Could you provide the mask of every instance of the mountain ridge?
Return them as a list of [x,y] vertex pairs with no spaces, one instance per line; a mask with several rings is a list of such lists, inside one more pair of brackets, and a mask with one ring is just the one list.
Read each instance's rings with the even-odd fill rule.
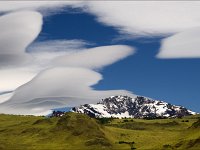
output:
[[117,118],[173,118],[180,117],[198,114],[182,106],[173,105],[169,103],[163,101],[157,100],[153,100],[153,99],[142,96],[137,96],[133,98],[126,96],[121,95],[119,96],[113,96],[103,99],[99,102],[96,104],[87,104],[81,105],[78,107],[74,107],[73,106],[72,111],[78,113],[83,113],[89,115],[90,117],[101,118],[108,118],[112,117]]

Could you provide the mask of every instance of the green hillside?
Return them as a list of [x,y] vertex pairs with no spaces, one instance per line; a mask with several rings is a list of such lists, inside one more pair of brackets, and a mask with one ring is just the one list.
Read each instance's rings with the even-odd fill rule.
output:
[[159,119],[155,120],[133,119],[102,119],[98,120],[89,117],[83,114],[71,113],[66,113],[65,115],[59,118],[55,117],[51,118],[28,116],[4,115],[0,115],[0,149],[18,149],[22,150],[29,149],[97,149],[128,149],[126,150],[135,149],[200,149],[200,122],[199,120],[200,116],[191,116],[180,119]]

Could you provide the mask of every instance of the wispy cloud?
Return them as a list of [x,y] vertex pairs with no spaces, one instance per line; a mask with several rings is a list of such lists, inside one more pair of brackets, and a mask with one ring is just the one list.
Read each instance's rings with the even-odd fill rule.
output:
[[76,39],[77,40],[65,40],[61,39],[63,40],[52,40],[42,41],[36,42],[30,45],[27,49],[27,53],[33,57],[32,65],[33,63],[37,69],[38,68],[43,69],[54,66],[55,62],[54,60],[58,57],[62,56],[66,56],[83,50],[86,49],[87,46],[91,46],[94,45],[85,41]]
[[42,41],[36,42],[30,45],[30,46],[27,50],[27,52],[31,53],[35,53],[40,52],[38,53],[45,52],[63,52],[70,53],[76,50],[80,50],[85,49],[85,47],[89,45],[93,45],[93,44],[83,40],[77,40],[79,39],[71,40],[65,40],[61,39],[63,40],[52,40]]

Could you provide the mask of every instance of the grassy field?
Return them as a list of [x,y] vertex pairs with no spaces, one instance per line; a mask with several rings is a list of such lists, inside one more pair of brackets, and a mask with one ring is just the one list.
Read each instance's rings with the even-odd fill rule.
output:
[[186,117],[181,119],[158,119],[154,120],[134,119],[116,119],[103,121],[94,119],[82,114],[70,113],[66,113],[66,115],[59,118],[55,117],[51,118],[28,116],[4,115],[0,115],[0,149],[18,149],[22,150],[29,149],[93,149],[128,149],[126,150],[135,149],[200,149],[200,126],[199,115]]

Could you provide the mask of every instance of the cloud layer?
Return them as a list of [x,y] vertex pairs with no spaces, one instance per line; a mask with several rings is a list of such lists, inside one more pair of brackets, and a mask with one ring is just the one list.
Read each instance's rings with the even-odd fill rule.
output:
[[67,6],[76,7],[82,7],[82,3],[84,2],[78,1],[41,1],[36,0],[34,1],[1,1],[0,4],[0,11],[3,12],[17,11],[26,10],[41,11],[48,14],[48,12],[51,12],[51,10],[58,11],[63,7]]
[[37,37],[41,30],[42,22],[42,16],[40,13],[32,11],[19,11],[21,12],[17,12],[4,15],[0,17],[0,31],[1,35],[0,40],[0,67],[9,66],[26,63],[30,58],[25,52],[26,47]]
[[1,76],[0,81],[1,85],[0,86],[0,91],[7,91],[12,90],[32,79],[37,72],[36,72],[31,69],[26,67],[26,66],[31,64],[32,57],[26,53],[26,47],[37,37],[41,30],[42,24],[42,16],[40,13],[33,11],[18,11],[20,12],[11,13],[4,15],[0,17],[0,31],[1,35],[0,40],[0,72]]
[[0,72],[2,76],[0,80],[1,84],[0,91],[7,91],[14,90],[12,93],[0,94],[0,113],[29,114],[34,114],[36,115],[46,113],[51,109],[57,107],[70,106],[74,106],[82,103],[95,102],[102,98],[112,95],[121,94],[132,95],[130,92],[122,90],[106,91],[98,91],[90,87],[96,84],[102,79],[102,75],[92,70],[100,69],[124,58],[134,53],[134,48],[123,45],[118,45],[104,46],[87,49],[84,47],[90,43],[79,40],[57,40],[40,42],[30,45],[40,32],[42,25],[42,16],[40,13],[33,11],[20,11],[18,12],[13,12],[0,17],[0,30],[3,36],[0,39],[0,57],[2,57],[0,65],[1,67]]
[[191,2],[183,1],[185,2],[171,1],[166,1],[162,2],[156,1],[103,1],[25,1],[21,2],[16,1],[12,2],[2,1],[0,4],[0,11],[3,12],[21,10],[47,10],[42,13],[44,13],[52,10],[57,11],[64,10],[64,7],[69,6],[75,8],[79,8],[85,11],[96,15],[99,22],[115,27],[119,30],[128,34],[139,35],[156,35],[174,33],[178,32],[183,31],[187,29],[199,26],[200,24],[199,17],[200,19],[200,2],[196,1]]
[[81,67],[93,69],[100,69],[115,62],[128,56],[134,53],[134,49],[128,46],[121,45],[117,45],[113,46],[113,45],[111,46],[104,46],[83,50],[77,53],[73,53],[69,55],[63,56],[57,58],[54,63],[55,63],[58,65],[64,66]]
[[31,68],[23,68],[19,67],[21,68],[16,68],[0,69],[0,91],[10,91],[14,90],[20,86],[31,80],[37,73],[38,72]]
[[88,11],[94,14],[98,17],[97,20],[102,23],[109,25],[114,26],[119,30],[124,33],[136,35],[141,35],[145,36],[152,35],[152,36],[179,32],[189,28],[192,28],[200,25],[200,2],[182,2],[166,1],[162,2],[158,1],[117,1],[92,1],[87,3],[88,5]]
[[125,35],[124,39],[132,37],[134,38],[137,37],[160,36],[166,37],[167,36],[172,36],[163,39],[161,43],[161,47],[158,55],[156,56],[159,58],[166,58],[170,59],[175,58],[199,58],[200,56],[199,34],[200,22],[200,2],[195,1],[191,2],[184,1],[166,1],[162,2],[158,1],[144,1],[146,2],[138,1],[117,1],[119,2],[111,1],[102,2],[100,1],[92,1],[87,3],[87,7],[86,11],[96,15],[98,21],[102,23],[110,26],[114,26],[119,32]]
[[[36,75],[32,80],[16,89],[11,97],[5,102],[0,105],[0,112],[6,113],[10,113],[31,114],[40,114],[43,112],[48,112],[48,110],[53,108],[67,106],[74,106],[85,103],[91,103],[96,102],[101,99],[113,95],[126,95],[133,96],[132,93],[124,90],[100,91],[95,90],[90,87],[96,84],[102,79],[102,75],[92,69],[99,69],[105,66],[113,63],[134,53],[134,49],[130,47],[121,45],[116,45],[114,46],[106,46],[76,51],[67,55],[59,56],[49,61],[48,65],[53,67],[45,70]],[[61,62],[57,62],[58,60],[62,60]],[[6,101],[4,97],[2,101]]]
[[89,103],[93,102],[98,101],[102,98],[112,95],[121,94],[132,95],[130,92],[117,90],[113,91],[97,91],[89,87],[98,83],[98,81],[102,79],[102,76],[98,73],[89,69],[84,68],[66,67],[62,68],[56,67],[58,68],[54,68],[46,70],[37,75],[34,79],[17,89],[11,99],[0,105],[0,111],[6,113],[16,113],[20,112],[20,114],[35,114],[48,111],[50,109],[57,107],[69,106],[73,106],[84,103]]
[[103,78],[97,71],[97,70],[121,60],[134,53],[135,49],[131,47],[123,45],[116,45],[96,47],[88,49],[86,48],[87,42],[79,40],[59,40],[40,42],[30,45],[36,38],[40,32],[42,27],[42,15],[50,15],[52,11],[58,12],[64,9],[65,6],[80,8],[85,12],[94,14],[99,22],[116,28],[122,34],[130,37],[147,36],[164,36],[168,35],[172,36],[162,40],[160,52],[157,56],[159,58],[189,58],[200,57],[199,48],[199,41],[200,11],[200,2],[150,2],[128,1],[124,2],[120,1],[115,2],[111,1],[102,2],[100,1],[75,2],[69,1],[50,1],[10,2],[2,1],[0,4],[0,11],[2,14],[0,18],[0,30],[1,34],[0,41],[0,73],[2,76],[0,79],[0,91],[12,90],[16,89],[13,93],[5,95],[0,95],[0,112],[5,113],[36,114],[47,113],[52,108],[96,101],[103,97],[118,94],[132,94],[127,91],[97,91],[90,87],[96,84]]
[[200,58],[200,27],[196,28],[184,31],[176,34],[163,40],[162,39],[162,44],[160,50],[160,51],[157,56],[159,58],[163,58],[167,59],[172,58]]

